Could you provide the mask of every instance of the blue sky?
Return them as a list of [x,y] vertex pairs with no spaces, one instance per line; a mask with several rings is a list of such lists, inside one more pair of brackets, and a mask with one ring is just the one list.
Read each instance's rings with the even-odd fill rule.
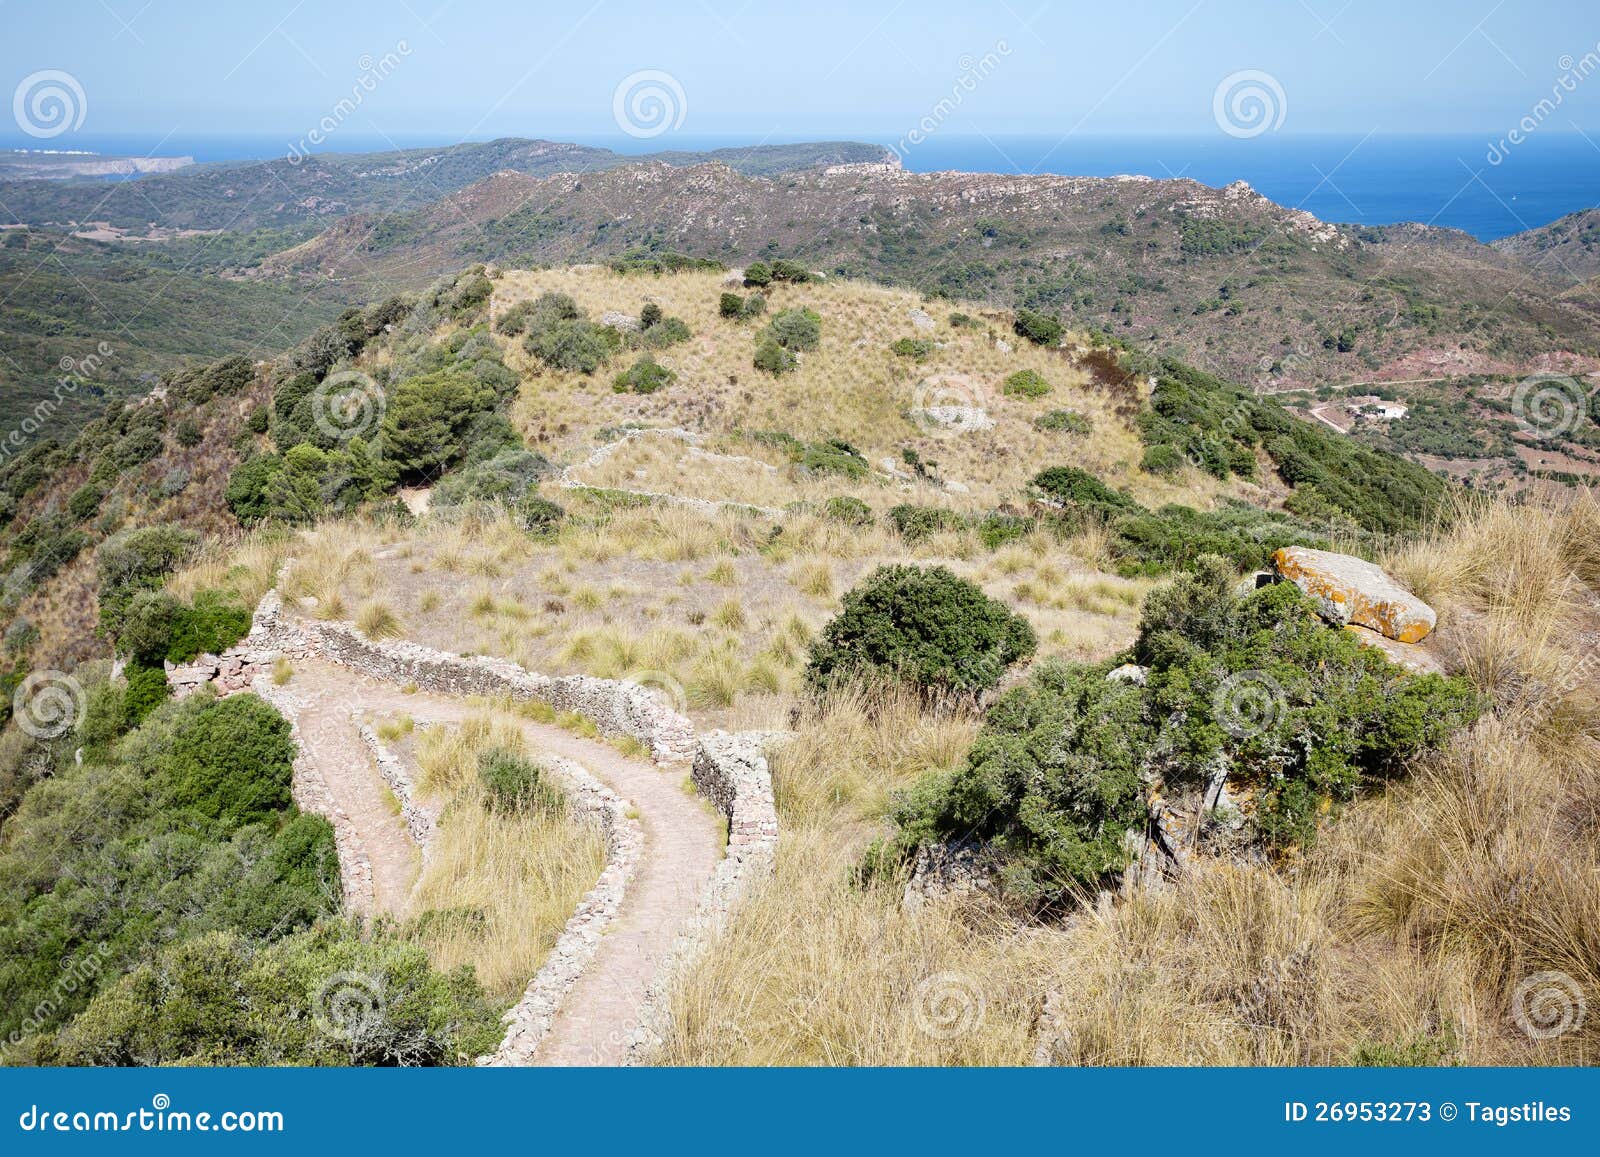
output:
[[[1282,88],[1282,133],[1420,132],[1498,136],[1521,118],[1587,53],[1600,60],[1600,5],[1576,2],[1345,0],[1159,0],[1147,3],[941,2],[765,3],[725,0],[646,4],[627,0],[572,0],[561,5],[472,0],[198,2],[194,0],[7,0],[0,4],[0,84],[8,91],[41,69],[67,72],[84,92],[83,134],[269,134],[294,140],[317,125],[357,83],[365,64],[391,55],[396,65],[339,121],[334,137],[601,136],[618,132],[613,99],[623,78],[645,71],[667,74],[675,128],[651,139],[656,146],[725,132],[749,139],[863,135],[895,138],[937,115],[940,133],[1217,133],[1213,98],[1223,77],[1246,70],[1266,73]],[[1585,130],[1600,141],[1599,71],[1568,92],[1545,132]],[[966,74],[973,85],[937,112]],[[73,147],[71,131],[42,147]]]

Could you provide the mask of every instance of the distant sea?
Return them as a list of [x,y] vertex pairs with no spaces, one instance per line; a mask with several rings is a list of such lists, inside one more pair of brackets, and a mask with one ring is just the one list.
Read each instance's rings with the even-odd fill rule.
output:
[[[1600,205],[1600,145],[1578,133],[1537,133],[1492,164],[1490,136],[1262,136],[1244,141],[1224,136],[1072,136],[1065,140],[1045,135],[978,137],[936,133],[904,154],[902,163],[914,171],[1040,172],[1095,176],[1138,174],[1159,178],[1187,177],[1215,187],[1242,179],[1279,204],[1304,209],[1325,220],[1362,225],[1415,221],[1462,230],[1484,241],[1545,224],[1573,211]],[[193,155],[198,162],[285,156],[289,140],[263,136],[167,138],[76,134],[49,144],[110,154]],[[650,140],[541,131],[531,124],[520,135],[586,143],[627,153],[724,148],[757,143],[753,138],[670,133]],[[455,142],[443,137],[378,138],[355,133],[335,135],[324,151],[362,152],[401,147],[437,147]],[[897,138],[865,134],[826,134],[805,138],[766,138],[764,144],[821,138],[867,140],[893,147]],[[0,147],[39,147],[43,142],[6,138]],[[1590,135],[1600,143],[1600,128]]]

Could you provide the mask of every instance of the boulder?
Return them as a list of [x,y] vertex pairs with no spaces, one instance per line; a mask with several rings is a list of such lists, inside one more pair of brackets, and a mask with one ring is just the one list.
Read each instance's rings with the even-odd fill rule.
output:
[[1445,674],[1443,665],[1430,649],[1421,646],[1400,642],[1363,626],[1348,623],[1344,629],[1351,633],[1363,646],[1375,647],[1383,651],[1390,660],[1413,674]]
[[1300,547],[1284,547],[1273,553],[1273,564],[1278,574],[1292,582],[1317,603],[1324,617],[1339,625],[1357,624],[1404,643],[1416,643],[1428,635],[1437,623],[1434,609],[1403,588],[1380,567],[1352,556]]
[[1106,677],[1107,681],[1127,682],[1143,686],[1147,681],[1149,668],[1138,664],[1128,663],[1111,670]]

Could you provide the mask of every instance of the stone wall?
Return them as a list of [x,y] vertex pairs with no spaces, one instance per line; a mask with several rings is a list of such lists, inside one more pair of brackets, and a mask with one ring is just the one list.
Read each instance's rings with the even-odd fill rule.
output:
[[[774,872],[778,832],[772,785],[764,750],[785,733],[695,734],[692,723],[635,683],[582,676],[543,676],[501,659],[465,657],[408,642],[369,640],[350,623],[303,620],[286,615],[275,589],[259,603],[248,638],[222,656],[200,663],[198,674],[184,671],[186,691],[215,678],[220,694],[242,689],[239,676],[294,723],[298,709],[292,695],[273,684],[268,669],[280,658],[321,658],[383,680],[441,694],[536,700],[592,720],[604,734],[629,736],[645,744],[659,762],[691,761],[694,786],[728,819],[727,853],[708,884],[697,915],[658,970],[628,1045],[628,1063],[642,1063],[662,1039],[673,982],[709,947],[748,890]],[[529,1065],[567,995],[598,950],[603,932],[619,911],[644,849],[643,829],[624,800],[585,769],[567,760],[548,757],[541,761],[563,782],[577,817],[599,823],[607,844],[607,865],[594,887],[585,895],[542,968],[505,1019],[508,1029],[499,1049],[480,1065]],[[295,799],[303,809],[327,816],[334,825],[348,903],[362,911],[371,908],[371,868],[347,818],[333,801],[318,770],[302,756],[295,761]],[[400,801],[407,827],[424,848],[433,828],[420,808],[407,809],[412,787],[397,759],[379,757],[379,769]],[[375,734],[361,728],[375,754],[383,750]]]
[[607,864],[594,886],[585,894],[544,963],[526,989],[520,1001],[505,1015],[506,1033],[495,1054],[478,1059],[480,1065],[495,1067],[532,1065],[538,1048],[567,996],[597,952],[605,932],[620,910],[644,848],[643,826],[629,815],[629,804],[576,763],[546,754],[539,762],[560,780],[568,795],[575,818],[599,823],[607,844]]
[[670,1023],[670,1005],[674,986],[722,933],[733,911],[757,883],[775,872],[778,828],[771,777],[765,751],[789,736],[783,732],[751,732],[731,734],[714,730],[700,737],[691,775],[696,787],[728,820],[727,850],[707,886],[693,924],[679,936],[667,960],[661,965],[640,1009],[638,1029],[628,1044],[628,1064],[644,1063],[659,1046]]
[[371,912],[374,901],[374,887],[370,859],[348,815],[337,803],[316,762],[308,757],[299,724],[300,703],[287,689],[276,686],[268,675],[257,674],[250,689],[288,720],[296,750],[291,789],[293,801],[302,811],[324,817],[333,827],[345,906],[352,911],[366,913]]
[[582,676],[550,676],[530,672],[510,661],[483,657],[467,658],[411,642],[369,640],[348,622],[292,620],[284,614],[275,592],[269,592],[258,608],[250,639],[245,642],[255,653],[306,652],[389,682],[411,683],[421,690],[459,696],[509,697],[517,700],[536,699],[561,712],[573,712],[593,721],[603,734],[629,736],[647,745],[655,759],[668,762],[693,759],[697,746],[692,724],[642,686],[630,682]]

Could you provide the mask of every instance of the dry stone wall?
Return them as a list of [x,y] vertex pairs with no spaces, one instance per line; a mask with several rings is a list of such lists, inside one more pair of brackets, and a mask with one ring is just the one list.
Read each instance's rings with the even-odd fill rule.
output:
[[[637,683],[580,676],[541,676],[506,660],[461,656],[412,643],[369,640],[350,623],[291,619],[274,589],[258,604],[248,638],[221,656],[204,656],[171,681],[184,694],[211,680],[222,695],[250,688],[281,711],[297,728],[298,703],[269,677],[277,659],[321,658],[383,680],[449,695],[533,699],[592,720],[603,733],[629,736],[645,744],[659,762],[691,761],[694,786],[728,819],[727,853],[708,884],[695,921],[682,933],[647,994],[628,1048],[628,1063],[642,1063],[662,1038],[673,982],[708,948],[751,887],[774,872],[778,831],[771,778],[764,749],[784,738],[784,733],[695,734],[692,724]],[[600,824],[607,844],[607,867],[571,917],[546,962],[506,1018],[507,1032],[498,1051],[478,1063],[503,1066],[531,1064],[564,1000],[597,952],[603,932],[620,910],[644,849],[644,832],[625,801],[575,762],[547,757],[545,762],[566,787],[576,817]],[[358,910],[371,909],[372,869],[347,815],[338,807],[296,732],[295,799],[301,808],[326,816],[334,826],[347,904]],[[379,769],[400,801],[408,830],[426,850],[434,820],[416,803],[408,773],[367,727],[361,733],[377,757]]]

